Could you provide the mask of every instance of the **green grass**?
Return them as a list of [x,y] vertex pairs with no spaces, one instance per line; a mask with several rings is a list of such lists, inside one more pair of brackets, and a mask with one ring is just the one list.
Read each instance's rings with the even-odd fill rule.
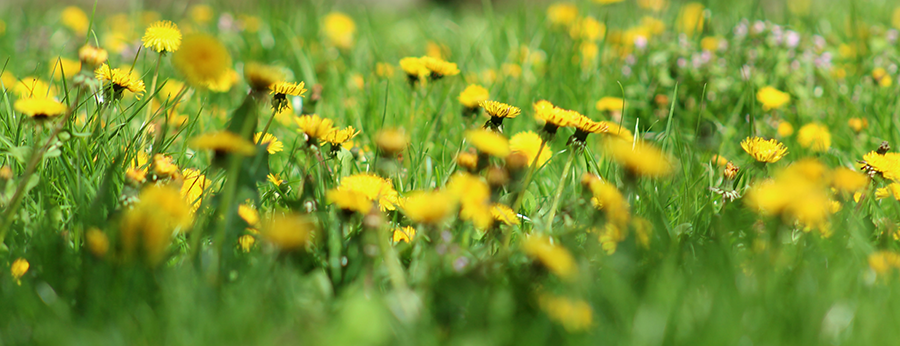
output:
[[[158,10],[157,18],[175,21],[186,35],[191,31],[213,34],[230,50],[236,71],[252,60],[284,69],[287,80],[323,86],[318,102],[307,92],[302,108],[360,131],[352,151],[311,150],[296,125],[273,122],[270,131],[285,144],[282,153],[219,159],[189,146],[190,137],[228,128],[232,120],[258,111],[260,130],[272,114],[264,92],[251,97],[243,78],[224,93],[189,87],[176,111],[188,121],[164,126],[163,115],[145,119],[157,91],[100,104],[97,90],[79,89],[74,77],[51,79],[51,58],[75,59],[85,41],[110,49],[110,66],[132,68],[150,88],[158,54],[145,49],[134,55],[145,26],[139,5],[124,14],[133,27],[109,27],[113,14],[98,7],[87,36],[80,36],[59,22],[61,9],[3,8],[4,33],[0,34],[0,67],[19,80],[31,75],[54,85],[57,99],[71,108],[72,119],[38,124],[13,107],[19,97],[4,77],[0,107],[0,166],[11,168],[12,180],[0,180],[0,270],[0,344],[9,345],[429,344],[778,345],[888,345],[899,337],[898,268],[877,274],[868,261],[875,251],[896,252],[900,205],[895,198],[874,199],[874,191],[891,183],[876,174],[857,203],[849,194],[828,194],[843,206],[827,218],[832,234],[826,238],[782,217],[760,215],[745,204],[749,189],[803,158],[815,158],[829,168],[861,169],[857,162],[884,141],[900,146],[897,28],[891,28],[892,4],[888,1],[816,3],[808,13],[793,13],[781,2],[706,1],[705,28],[693,36],[678,33],[679,1],[656,14],[627,1],[609,6],[578,0],[579,15],[590,15],[608,28],[597,42],[599,57],[582,64],[579,41],[547,20],[547,4],[471,2],[459,7],[420,6],[401,10],[278,1],[251,7],[216,3],[211,23],[194,22],[184,4]],[[374,214],[380,221],[345,215],[326,201],[325,193],[349,175],[375,171],[391,179],[399,194],[442,188],[457,170],[455,155],[470,148],[464,131],[481,127],[488,117],[465,118],[456,96],[471,82],[485,86],[493,99],[523,108],[521,116],[503,121],[504,136],[542,129],[533,119],[532,103],[541,99],[596,119],[617,122],[672,157],[673,173],[659,178],[634,177],[602,151],[603,135],[591,134],[582,150],[565,144],[573,129],[562,129],[546,147],[553,155],[524,192],[521,226],[500,225],[486,233],[455,215],[433,227],[421,225],[412,244],[383,242],[392,228],[414,224],[401,210]],[[128,183],[126,170],[139,154],[167,154],[179,168],[195,168],[211,180],[189,232],[176,232],[158,264],[127,251],[122,223],[143,187]],[[651,227],[648,246],[639,245],[634,225],[612,255],[603,250],[596,231],[608,223],[580,182],[584,172],[597,173],[623,192],[633,218],[643,218]],[[308,215],[318,230],[306,248],[287,252],[259,237],[250,252],[242,251],[237,240],[247,226],[236,208],[249,199],[264,220],[291,212]],[[462,73],[411,87],[397,62],[403,57],[424,55],[429,41],[441,46],[446,60],[457,63]],[[524,252],[523,239],[532,234],[549,236],[575,259],[575,279],[564,279]],[[545,293],[587,303],[592,322],[581,330],[567,329],[538,302]],[[617,33],[639,25],[645,15],[665,22],[665,30],[627,57],[618,55]],[[352,48],[336,49],[323,32],[323,17],[335,9],[351,15],[357,28]],[[780,139],[790,152],[783,160],[763,167],[740,148],[748,135]],[[411,140],[398,163],[377,155],[376,133],[385,128],[405,128]],[[829,127],[831,148],[820,153],[800,145],[798,130],[811,122]],[[791,101],[779,110],[764,110],[755,93],[766,85],[790,93]],[[623,97],[628,104],[620,120],[593,106],[603,96]],[[91,253],[85,239],[92,227],[109,236],[110,248],[104,257]],[[165,55],[156,88],[184,79]],[[728,43],[703,64],[700,41],[715,36]],[[732,183],[711,159],[720,154],[742,168]],[[494,201],[512,205],[521,177],[494,192]],[[216,25],[245,15],[259,19],[257,31]],[[105,38],[117,29],[127,36],[130,47],[120,55]],[[796,49],[774,42],[772,29],[800,35]],[[31,266],[19,282],[9,274],[13,262],[23,257]],[[875,68],[885,68],[894,85],[881,88],[872,76]],[[709,188],[733,189],[743,197],[729,203]],[[735,26],[751,29],[760,20],[766,33],[737,36]],[[867,119],[869,126],[858,133],[846,124],[853,117]],[[781,137],[776,129],[780,120],[793,124],[794,134]],[[266,170],[285,179],[280,187],[264,180]],[[393,76],[378,75],[377,63],[393,65]],[[541,57],[535,61],[519,58],[524,47]],[[853,43],[863,47],[855,56],[840,53]],[[815,64],[825,52],[832,57],[827,67]],[[549,210],[561,183],[558,210]],[[563,169],[575,149],[570,172]],[[515,64],[521,75],[505,73]],[[330,260],[347,261],[339,270]],[[12,203],[18,189],[22,202]]]

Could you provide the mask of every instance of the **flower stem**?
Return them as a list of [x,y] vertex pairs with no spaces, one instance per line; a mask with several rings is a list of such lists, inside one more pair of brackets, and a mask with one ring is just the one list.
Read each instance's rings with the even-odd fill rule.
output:
[[389,274],[389,278],[395,290],[404,292],[408,290],[407,284],[402,266],[395,250],[390,243],[390,235],[387,227],[383,225],[378,229],[378,241],[382,254],[384,257],[384,262]]
[[[156,89],[156,85],[158,80],[159,70],[162,58],[162,54],[157,54],[157,63],[155,69],[154,74],[149,91],[153,97]],[[148,104],[147,111],[147,120],[149,120],[153,114],[152,102]],[[159,107],[164,107],[164,104]],[[168,119],[165,120],[168,121]]]
[[571,151],[564,167],[563,175],[555,193],[553,201],[552,201],[548,216],[546,220],[547,226],[547,233],[552,233],[553,223],[557,210],[557,207],[568,177],[569,172],[574,161],[574,159],[578,150],[573,146],[569,148]]
[[331,231],[328,238],[328,245],[329,249],[328,254],[329,258],[328,261],[332,276],[332,281],[335,286],[341,281],[341,254],[343,238],[343,228],[346,226],[342,224],[340,228],[331,227]]
[[515,201],[512,206],[512,211],[519,211],[520,208],[523,201],[524,195],[537,169],[538,163],[540,156],[546,145],[546,141],[542,140],[541,144],[537,153],[532,161],[528,172],[525,178],[519,191]]

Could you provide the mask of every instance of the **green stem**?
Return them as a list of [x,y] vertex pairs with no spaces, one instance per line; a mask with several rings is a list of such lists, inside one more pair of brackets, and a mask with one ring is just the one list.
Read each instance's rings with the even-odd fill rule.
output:
[[341,256],[343,237],[343,228],[347,226],[343,224],[339,227],[331,227],[331,231],[328,238],[329,253],[329,260],[328,260],[332,275],[332,281],[335,286],[341,282]]
[[557,210],[557,207],[564,188],[565,187],[568,175],[575,158],[577,150],[575,146],[570,147],[571,151],[564,167],[563,175],[555,193],[546,222],[547,224],[547,233],[552,233],[553,223]]
[[277,112],[273,109],[273,111],[263,130],[260,134],[260,138],[258,139],[257,143],[255,143],[257,146],[261,144],[263,139],[263,138],[269,129]]
[[524,195],[538,167],[538,163],[540,156],[546,145],[546,141],[542,141],[538,151],[536,155],[532,161],[528,172],[522,184],[522,186],[512,207],[512,211],[519,211],[520,208],[523,201]]
[[378,230],[378,240],[384,260],[385,265],[388,271],[390,281],[396,290],[405,292],[409,289],[406,281],[404,272],[394,247],[390,243],[390,234],[387,227],[381,226]]
[[[162,56],[161,54],[158,54],[157,62],[154,73],[149,93],[151,93],[151,97],[155,96],[156,85],[157,83]],[[152,102],[149,102],[147,109],[147,120],[151,120],[150,119],[153,114]],[[161,105],[160,108],[161,108],[165,105]],[[168,121],[168,119],[165,120]]]

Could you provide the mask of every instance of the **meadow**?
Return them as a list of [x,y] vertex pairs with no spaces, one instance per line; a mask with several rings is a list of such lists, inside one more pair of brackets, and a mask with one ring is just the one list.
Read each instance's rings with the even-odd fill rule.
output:
[[0,7],[0,345],[486,345],[509,344],[674,345],[890,345],[900,338],[900,47],[900,7],[889,1],[724,1],[624,0],[425,3],[402,9],[339,2],[271,0],[258,5],[211,1],[153,7],[134,1],[125,12],[102,6]]

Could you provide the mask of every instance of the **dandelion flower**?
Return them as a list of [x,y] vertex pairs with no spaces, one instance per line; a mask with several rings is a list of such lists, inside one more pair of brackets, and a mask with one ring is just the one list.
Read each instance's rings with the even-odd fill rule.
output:
[[570,26],[569,33],[572,38],[590,42],[597,41],[606,34],[606,25],[594,18],[588,16],[577,20]]
[[373,201],[369,199],[366,195],[358,191],[352,190],[346,190],[332,189],[326,192],[326,200],[330,203],[334,204],[341,209],[350,212],[357,212],[364,215],[369,213],[373,206]]
[[593,325],[592,310],[589,304],[583,300],[573,300],[568,298],[555,296],[547,294],[541,294],[538,300],[538,304],[541,308],[550,318],[563,326],[570,333],[585,331]]
[[862,167],[871,174],[879,173],[886,179],[897,181],[900,181],[900,153],[891,153],[879,154],[875,150],[864,155],[863,162],[866,166]]
[[676,23],[676,28],[689,36],[693,36],[695,33],[703,31],[705,21],[704,14],[705,9],[703,5],[695,2],[696,3],[690,3],[683,5],[679,13]]
[[631,173],[638,176],[653,177],[658,177],[665,176],[671,173],[673,169],[673,164],[667,155],[651,144],[643,141],[630,142],[614,138],[606,139],[605,152],[612,160],[617,162]]
[[466,139],[481,153],[501,158],[507,157],[510,153],[509,141],[501,135],[491,131],[485,130],[470,130],[466,132]]
[[591,202],[598,209],[603,211],[610,222],[622,227],[626,227],[630,219],[630,207],[624,196],[614,185],[602,180],[598,176],[591,174],[586,174],[582,179],[582,183],[589,189],[592,195]]
[[190,7],[189,12],[190,17],[193,22],[200,24],[204,24],[209,22],[213,19],[214,13],[213,9],[211,6],[204,4],[198,4]]
[[574,126],[578,120],[577,115],[580,115],[576,112],[568,111],[557,107],[548,101],[544,100],[541,100],[534,103],[533,106],[535,113],[534,117],[538,122],[544,126],[543,131],[551,136],[555,135],[559,127],[567,127]]
[[267,175],[267,180],[276,186],[280,186],[284,181],[283,180],[279,178],[279,175],[271,173]]
[[354,191],[359,193],[366,197],[369,201],[377,203],[381,211],[391,210],[395,210],[395,207],[398,203],[398,194],[394,189],[390,180],[373,174],[361,173],[342,178],[339,185],[335,190],[342,191]]
[[252,156],[256,151],[256,146],[252,143],[234,133],[227,131],[221,131],[219,132],[209,133],[197,136],[190,140],[189,145],[195,149],[206,150],[213,150],[217,156],[230,153],[234,153],[246,156]]
[[385,156],[390,157],[404,150],[409,145],[410,138],[403,129],[382,129],[376,133],[375,142],[380,152]]
[[253,139],[253,143],[258,143],[265,146],[269,154],[274,154],[283,151],[284,146],[282,142],[278,140],[278,138],[273,135],[268,133],[264,134],[259,132],[254,135]]
[[439,223],[448,217],[456,209],[456,200],[451,194],[440,191],[414,191],[404,198],[402,202],[404,214],[415,223],[430,224],[434,225]]
[[797,139],[800,145],[805,148],[808,148],[815,152],[822,152],[826,151],[830,148],[831,140],[831,135],[827,127],[823,125],[814,123],[809,123],[800,128]]
[[601,243],[601,248],[609,255],[614,254],[617,249],[619,243],[625,240],[627,233],[623,229],[612,223],[608,223],[599,230],[595,229],[593,230],[599,233],[598,241]]
[[154,155],[153,160],[152,166],[154,174],[160,177],[173,177],[179,170],[178,166],[174,163],[172,157],[158,153]]
[[19,98],[42,97],[51,98],[56,96],[55,90],[46,81],[33,77],[25,77],[16,83],[12,90]]
[[81,70],[81,63],[78,61],[70,59],[58,57],[50,61],[51,71],[53,79],[59,81],[65,76],[66,78],[70,78]]
[[176,69],[193,85],[206,88],[214,84],[220,84],[229,74],[231,70],[232,58],[223,44],[215,37],[205,34],[192,34],[184,37],[181,48],[174,53],[172,62]]
[[67,107],[61,103],[49,98],[37,97],[18,99],[14,104],[14,109],[36,120],[42,121],[63,114],[67,109]]
[[68,6],[61,12],[61,20],[62,24],[71,30],[76,34],[80,36],[84,36],[86,35],[90,25],[90,20],[85,12],[78,7],[74,6]]
[[334,129],[324,136],[323,140],[328,143],[332,144],[335,148],[339,148],[342,144],[352,139],[360,132],[351,126],[347,126],[349,127],[340,130]]
[[892,269],[900,268],[900,253],[890,251],[882,250],[873,253],[869,255],[868,260],[869,267],[878,274],[881,275],[885,274]]
[[426,56],[419,58],[421,62],[430,73],[431,79],[436,80],[448,76],[458,75],[460,71],[455,63],[444,61],[443,59]]
[[533,235],[523,239],[522,249],[526,255],[537,260],[557,276],[566,281],[573,281],[576,277],[578,269],[575,260],[566,248],[560,245],[551,243],[550,239],[546,237],[537,235]]
[[[139,201],[130,210],[126,211],[121,220],[120,235],[124,250],[128,257],[139,251],[144,257],[146,261],[152,265],[159,263],[169,246],[173,232],[177,230],[183,231],[189,228],[193,221],[192,209],[182,197],[179,191],[164,186],[151,186],[143,189],[139,196]],[[140,244],[142,250],[137,250]]]
[[588,134],[595,133],[604,133],[608,131],[608,125],[604,122],[595,122],[588,117],[574,111],[567,111],[572,113],[571,118],[578,119],[573,123],[576,130],[570,140],[574,141],[576,143],[585,143]]
[[763,106],[763,110],[769,110],[778,109],[782,107],[790,101],[790,95],[774,88],[775,87],[767,86],[757,91],[757,99]]
[[143,46],[154,50],[159,53],[169,53],[177,51],[181,44],[182,39],[182,35],[176,24],[170,21],[163,20],[152,23],[146,30],[142,38]]
[[343,13],[337,12],[331,12],[324,17],[323,24],[323,28],[326,38],[335,46],[342,49],[350,49],[354,43],[354,38],[356,31],[356,25],[352,18]]
[[295,83],[281,82],[270,85],[270,93],[273,97],[272,104],[273,110],[277,113],[289,107],[289,103],[286,96],[298,96],[303,97],[306,91],[304,82]]
[[472,152],[462,152],[457,155],[456,160],[457,165],[471,172],[477,171],[478,158],[476,153]]
[[506,225],[515,226],[520,225],[520,220],[518,216],[509,206],[500,203],[496,203],[491,206],[490,212],[493,217],[495,221],[499,221]]
[[278,215],[266,220],[261,229],[261,235],[269,242],[281,249],[286,251],[295,250],[300,248],[306,246],[311,238],[311,234],[317,230],[314,222],[309,217],[297,214],[291,214],[289,215]]
[[757,161],[765,163],[773,163],[778,161],[787,154],[787,148],[780,142],[774,139],[766,140],[759,137],[749,137],[741,142],[741,147]]
[[207,187],[211,186],[212,182],[203,174],[197,170],[189,168],[182,169],[183,182],[180,191],[183,199],[191,205],[192,212],[196,212],[199,208],[201,204],[203,194]]
[[540,135],[531,131],[526,131],[515,134],[509,141],[509,144],[511,153],[521,152],[526,156],[529,163],[534,162],[539,150],[541,153],[540,157],[537,162],[537,166],[543,166],[550,158],[552,154],[551,154],[550,150],[540,150],[542,142]]
[[450,179],[447,184],[446,189],[460,204],[460,219],[472,222],[479,229],[485,230],[491,227],[493,221],[493,217],[491,213],[491,203],[490,199],[491,195],[490,186],[479,177],[468,173],[456,173]]
[[476,84],[471,84],[466,87],[459,95],[458,99],[463,106],[470,110],[474,111],[479,107],[481,103],[488,100],[489,96],[488,90],[481,86]]
[[13,278],[17,283],[18,285],[22,285],[20,279],[26,274],[29,269],[30,265],[26,259],[22,258],[18,258],[12,263],[11,267],[11,274]]
[[257,91],[271,90],[272,85],[273,86],[284,78],[282,71],[275,67],[254,62],[246,63],[243,70],[245,79],[250,86],[252,90]]
[[521,113],[521,109],[511,105],[491,100],[481,101],[480,106],[485,109],[486,114],[492,118],[485,124],[485,127],[489,127],[493,129],[498,129],[502,125],[502,121],[507,118],[514,118]]
[[104,64],[95,70],[95,76],[98,80],[110,83],[115,97],[120,97],[123,91],[127,90],[135,94],[138,99],[140,99],[140,95],[145,91],[145,86],[143,82],[136,73],[130,72],[117,68],[110,68],[108,64]]
[[784,138],[791,136],[794,132],[794,128],[792,124],[786,121],[780,121],[778,124],[777,128],[777,132],[779,137]]
[[574,22],[578,17],[578,7],[571,3],[556,3],[549,6],[547,10],[547,17],[551,24],[558,27],[563,26],[567,26]]
[[318,140],[322,140],[327,135],[334,130],[333,125],[333,121],[330,119],[321,117],[316,114],[306,115],[295,118],[295,121],[302,133],[306,134],[308,142],[313,143]]
[[428,76],[431,72],[425,65],[421,58],[416,57],[405,57],[400,60],[399,64],[401,68],[406,74],[411,85]]
[[87,248],[94,256],[102,258],[106,255],[109,249],[110,245],[109,239],[105,233],[98,229],[91,227],[85,234],[85,244]]
[[98,66],[106,62],[108,58],[108,52],[101,48],[96,47],[89,45],[85,45],[79,49],[79,60],[85,65],[91,67]]
[[392,239],[394,243],[398,243],[402,241],[408,243],[409,243],[414,239],[417,232],[416,229],[410,226],[406,226],[401,228],[394,228],[392,235]]
[[602,112],[604,111],[615,112],[620,112],[624,109],[625,105],[625,101],[623,99],[616,97],[602,97],[596,104],[596,109]]
[[848,125],[853,131],[858,133],[865,129],[867,129],[869,124],[867,119],[865,118],[853,117],[848,120]]
[[892,197],[900,202],[900,183],[891,183],[884,187],[876,189],[875,194],[876,199],[882,199]]

